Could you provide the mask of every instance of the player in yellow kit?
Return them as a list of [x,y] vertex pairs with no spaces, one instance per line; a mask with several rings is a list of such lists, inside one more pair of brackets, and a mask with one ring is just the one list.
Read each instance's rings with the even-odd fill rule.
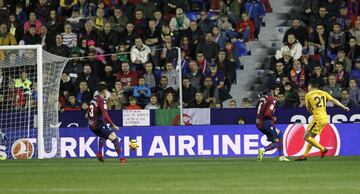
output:
[[328,123],[328,118],[326,110],[326,102],[329,101],[333,102],[336,105],[342,108],[346,111],[349,111],[349,108],[345,106],[340,102],[325,91],[319,90],[319,83],[313,82],[308,84],[308,92],[305,97],[306,107],[309,112],[313,115],[313,119],[308,126],[305,134],[304,139],[308,144],[305,151],[303,155],[298,157],[295,161],[301,161],[306,160],[311,149],[314,146],[321,151],[321,158],[325,157],[326,153],[329,152],[327,148],[322,146],[315,138],[316,135],[320,135],[323,129]]

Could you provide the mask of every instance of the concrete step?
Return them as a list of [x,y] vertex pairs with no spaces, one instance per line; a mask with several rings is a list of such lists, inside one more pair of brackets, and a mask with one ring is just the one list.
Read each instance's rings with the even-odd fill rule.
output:
[[273,27],[282,26],[286,24],[287,24],[287,19],[276,19],[274,20],[270,20],[264,21],[266,27]]
[[284,36],[284,33],[260,33],[258,39],[261,41],[282,41]]
[[263,47],[259,48],[255,48],[251,49],[251,55],[275,55],[277,50],[276,48],[266,48]]
[[284,33],[291,27],[285,26],[270,27],[264,26],[266,27],[261,27],[261,31],[260,34],[263,33]]
[[259,48],[275,48],[277,49],[281,47],[282,45],[282,41],[254,41],[250,42],[247,42],[246,45],[247,48],[250,52],[252,49]]
[[263,21],[266,21],[264,22],[272,20],[284,19],[288,19],[290,18],[290,14],[286,13],[268,13],[263,17]]
[[264,63],[269,61],[271,59],[272,55],[265,55],[257,56],[253,55],[250,55],[241,57],[240,58],[241,65],[242,64],[244,65],[247,64]]
[[292,7],[294,6],[285,6],[287,5],[283,6],[285,5],[281,6],[277,6],[275,3],[275,6],[272,6],[273,10],[273,13],[291,13],[294,8]]

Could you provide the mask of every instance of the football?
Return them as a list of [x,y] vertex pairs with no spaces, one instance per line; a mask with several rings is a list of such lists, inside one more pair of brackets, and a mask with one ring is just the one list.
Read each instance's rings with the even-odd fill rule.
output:
[[136,139],[131,139],[133,140],[130,140],[129,146],[132,150],[136,150],[139,146]]

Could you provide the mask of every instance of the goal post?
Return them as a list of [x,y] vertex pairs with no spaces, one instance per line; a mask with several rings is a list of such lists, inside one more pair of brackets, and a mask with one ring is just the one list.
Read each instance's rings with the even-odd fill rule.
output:
[[[61,74],[69,58],[66,58],[54,55],[42,49],[42,45],[20,45],[16,46],[0,46],[1,84],[1,90],[0,94],[3,99],[0,109],[0,131],[6,133],[8,137],[5,143],[8,158],[25,159],[37,157],[38,159],[60,157],[58,115],[58,101],[60,80]],[[37,149],[32,145],[36,144]]]

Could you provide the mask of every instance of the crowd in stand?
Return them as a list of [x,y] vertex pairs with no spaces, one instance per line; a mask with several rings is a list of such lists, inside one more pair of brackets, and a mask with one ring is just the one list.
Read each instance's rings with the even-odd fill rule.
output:
[[[179,68],[182,72],[183,102],[184,107],[206,107],[217,108],[222,107],[222,102],[231,98],[230,93],[231,85],[236,82],[236,68],[240,68],[239,57],[247,54],[245,42],[257,39],[265,11],[272,11],[268,0],[213,0],[53,0],[0,0],[0,45],[23,45],[42,44],[44,49],[54,54],[71,58],[62,73],[59,103],[62,111],[86,109],[100,83],[106,83],[111,92],[108,99],[109,109],[113,110],[126,109],[134,109],[177,108],[179,104]],[[33,81],[22,79],[19,73],[17,82],[19,86]],[[180,56],[176,47],[181,49]],[[181,60],[181,67],[177,64]]]
[[[267,0],[111,0],[0,0],[0,45],[21,45],[42,44],[44,49],[56,55],[72,58],[66,66],[62,74],[59,103],[62,111],[86,109],[99,84],[104,82],[109,88],[108,104],[110,110],[135,109],[175,108],[179,106],[179,69],[182,73],[183,107],[200,108],[204,107],[217,108],[222,107],[224,101],[230,99],[231,85],[242,80],[236,80],[236,68],[241,68],[239,57],[248,54],[244,42],[257,40],[263,16],[272,9]],[[277,52],[269,68],[274,71],[270,84],[278,83],[280,91],[279,105],[285,107],[303,107],[307,83],[311,79],[319,81],[324,89],[350,107],[360,105],[360,92],[357,86],[360,81],[360,0],[305,0],[301,16],[292,20],[292,26],[284,35],[284,44]],[[27,71],[22,71],[5,87],[32,87],[32,81],[27,78]],[[251,102],[246,97],[240,107],[251,107]],[[235,101],[229,101],[228,107],[237,106]],[[178,53],[177,47],[181,48],[180,59]]]
[[285,34],[282,47],[277,51],[275,56],[271,62],[270,69],[275,72],[270,83],[278,83],[280,92],[279,101],[279,107],[305,107],[305,95],[307,88],[307,84],[310,80],[314,80],[318,82],[324,90],[342,102],[345,106],[352,107],[357,107],[360,103],[360,91],[358,87],[360,83],[360,0],[305,0],[302,9],[301,16],[292,18],[292,26]]

